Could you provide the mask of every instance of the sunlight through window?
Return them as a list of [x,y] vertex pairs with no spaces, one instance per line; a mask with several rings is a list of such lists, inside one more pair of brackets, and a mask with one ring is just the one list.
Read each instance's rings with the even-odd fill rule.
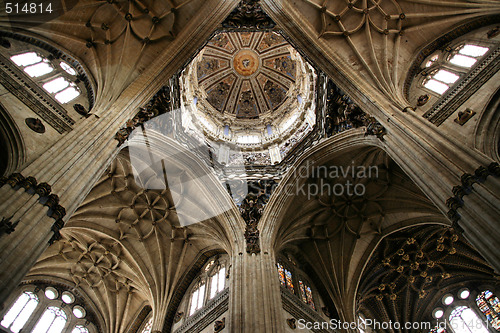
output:
[[56,93],[55,98],[61,103],[66,103],[72,100],[78,96],[79,96],[80,93],[79,92],[76,88],[72,87],[70,87],[57,94]]
[[53,71],[53,67],[51,65],[44,61],[42,61],[42,62],[29,66],[24,69],[25,72],[32,77],[39,77],[49,73]]
[[57,307],[48,307],[33,330],[33,332],[42,333],[61,333],[65,325],[67,320],[67,316],[65,312],[61,309]]
[[60,91],[69,86],[69,82],[64,78],[60,77],[55,79],[44,84],[43,87],[46,90],[51,93],[55,93]]
[[436,80],[446,83],[452,83],[456,82],[459,78],[459,76],[451,72],[441,69],[435,74],[433,78]]
[[463,48],[460,49],[459,53],[469,56],[474,57],[480,57],[484,55],[489,49],[485,47],[480,47],[475,45],[467,44],[468,45],[464,45]]
[[466,56],[458,54],[456,54],[450,59],[450,63],[455,64],[455,65],[468,68],[473,66],[476,62],[477,60],[473,58]]
[[61,62],[60,65],[63,70],[67,73],[71,75],[76,75],[76,72],[71,66],[64,62]]
[[30,52],[26,53],[17,55],[11,57],[11,59],[16,65],[21,66],[26,66],[41,62],[42,60],[43,59],[34,52]]
[[443,94],[449,87],[445,84],[435,80],[431,79],[430,79],[423,85],[427,88],[439,94]]
[[2,327],[9,328],[14,333],[18,333],[22,329],[33,312],[37,306],[39,302],[38,297],[34,294],[30,292],[24,292],[17,300],[4,317],[1,323]]

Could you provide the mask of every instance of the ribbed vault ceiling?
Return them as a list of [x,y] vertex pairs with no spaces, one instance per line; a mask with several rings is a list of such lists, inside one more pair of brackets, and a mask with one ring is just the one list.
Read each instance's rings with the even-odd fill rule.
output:
[[[134,181],[133,170],[126,152],[122,152],[89,194],[85,201],[61,231],[63,238],[50,246],[26,277],[43,276],[57,277],[73,283],[84,291],[98,307],[104,316],[106,332],[123,332],[131,319],[147,303],[154,308],[157,325],[161,325],[174,296],[176,288],[186,273],[202,253],[214,250],[230,252],[238,235],[229,236],[238,225],[233,222],[230,228],[223,216],[183,227],[179,224],[179,220],[170,189],[160,190],[148,190],[144,183],[138,184]],[[188,205],[187,211],[199,210],[195,203],[205,200],[197,187],[186,185],[183,189],[185,197],[192,199],[176,206]],[[178,175],[182,178],[182,167],[178,166]]]

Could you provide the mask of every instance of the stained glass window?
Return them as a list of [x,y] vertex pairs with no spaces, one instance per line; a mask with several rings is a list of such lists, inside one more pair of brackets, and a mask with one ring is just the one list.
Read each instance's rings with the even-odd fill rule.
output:
[[283,267],[280,263],[277,263],[278,270],[280,282],[283,287],[287,286],[286,285],[285,271]]
[[292,273],[289,271],[285,269],[286,285],[287,288],[293,292],[294,289],[292,277]]
[[42,333],[61,333],[65,326],[67,321],[67,316],[65,312],[61,309],[57,307],[51,306],[46,309],[42,316],[33,330],[33,332]]
[[304,303],[307,303],[307,298],[305,289],[304,284],[302,281],[299,281],[299,285],[300,293],[301,298]]
[[9,329],[14,333],[18,333],[22,329],[33,312],[37,306],[39,302],[38,297],[34,293],[30,292],[25,292],[20,295],[16,301],[9,310],[1,322],[2,326]]
[[457,306],[452,312],[449,317],[449,321],[452,328],[455,333],[489,333],[488,329],[485,327],[484,323],[476,314],[476,313],[466,306]]
[[487,290],[479,294],[476,299],[476,303],[478,307],[485,316],[493,328],[500,331],[500,301],[491,291]]
[[309,305],[314,309],[315,309],[315,307],[312,295],[312,291],[310,287],[306,284],[303,281],[299,280],[299,287],[301,300],[305,303]]
[[307,303],[309,305],[314,309],[315,309],[315,307],[312,295],[312,291],[310,287],[306,286],[306,289]]

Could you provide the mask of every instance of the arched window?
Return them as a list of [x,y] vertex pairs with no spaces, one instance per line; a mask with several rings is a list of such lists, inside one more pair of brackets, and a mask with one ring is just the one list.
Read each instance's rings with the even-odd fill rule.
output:
[[281,263],[277,263],[278,272],[280,280],[282,286],[287,288],[288,289],[293,292],[294,290],[293,280],[293,276],[290,270],[286,269]]
[[279,279],[281,287],[288,293],[294,296],[297,305],[305,304],[313,310],[320,312],[323,308],[323,312],[328,310],[325,306],[307,275],[297,264],[296,260],[289,254],[279,255],[276,263],[278,279]]
[[68,319],[66,313],[62,309],[58,307],[53,306],[47,308],[41,317],[34,329],[33,332],[42,333],[61,333],[65,326]]
[[435,54],[429,57],[425,64],[425,68],[430,69],[423,72],[427,74],[426,78],[422,81],[422,85],[434,93],[441,95],[444,93],[459,80],[460,76],[464,74],[484,56],[489,50],[489,48],[484,46],[480,46],[473,43],[462,43],[452,48],[450,48],[443,54]]
[[478,307],[485,316],[493,328],[500,331],[500,302],[498,298],[489,290],[485,290],[478,295],[476,299],[476,303]]
[[50,94],[52,94],[59,103],[64,104],[73,100],[81,94],[80,88],[75,84],[77,71],[67,63],[63,61],[50,60],[36,52],[30,51],[17,54],[10,57],[13,62],[33,79],[40,78],[35,80]]
[[453,310],[448,319],[452,328],[455,333],[489,333],[488,329],[484,326],[483,322],[476,314],[476,313],[466,306],[458,306]]
[[193,325],[197,325],[202,318],[214,316],[218,317],[222,308],[227,307],[227,301],[229,294],[227,277],[229,277],[230,266],[229,265],[229,255],[220,253],[209,258],[203,264],[198,263],[196,268],[197,272],[192,271],[193,276],[192,281],[186,291],[184,296],[178,306],[173,318],[173,324],[172,331],[189,332],[195,329]]
[[212,299],[215,295],[223,290],[225,286],[225,267],[221,267],[211,278],[210,291],[210,299]]
[[301,280],[299,280],[299,288],[301,296],[302,301],[310,306],[314,309],[315,309],[314,301],[313,300],[312,291],[310,287],[305,283]]
[[195,314],[196,310],[197,310],[204,306],[203,305],[205,297],[205,285],[206,284],[202,283],[192,292],[190,304],[191,304],[190,309],[189,315]]
[[38,297],[32,292],[23,292],[12,306],[4,317],[1,323],[2,327],[9,329],[14,333],[18,333],[24,326],[28,320],[39,303]]
[[0,49],[0,67],[9,83],[8,91],[22,100],[22,96],[29,96],[39,101],[39,107],[44,107],[53,113],[53,116],[41,117],[61,130],[60,125],[53,117],[58,117],[62,121],[66,122],[68,126],[73,126],[75,118],[88,115],[93,106],[94,98],[93,85],[83,66],[76,59],[53,46],[37,39],[8,32],[2,32],[0,37],[5,43]]
[[87,313],[82,303],[71,291],[63,290],[59,287],[51,286],[47,286],[43,289],[35,286],[24,286],[20,295],[14,302],[12,306],[6,311],[0,324],[7,332],[17,333],[22,332],[45,333],[60,333],[64,332],[79,333],[92,333],[96,332],[94,326],[86,319]]

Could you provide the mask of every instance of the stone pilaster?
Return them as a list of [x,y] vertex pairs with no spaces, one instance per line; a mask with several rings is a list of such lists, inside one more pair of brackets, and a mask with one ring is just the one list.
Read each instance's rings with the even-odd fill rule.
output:
[[243,251],[232,256],[231,267],[231,289],[229,305],[230,313],[226,323],[229,332],[285,332],[286,320],[282,314],[282,308],[279,283],[273,254],[262,248],[262,252],[258,254],[248,254]]

